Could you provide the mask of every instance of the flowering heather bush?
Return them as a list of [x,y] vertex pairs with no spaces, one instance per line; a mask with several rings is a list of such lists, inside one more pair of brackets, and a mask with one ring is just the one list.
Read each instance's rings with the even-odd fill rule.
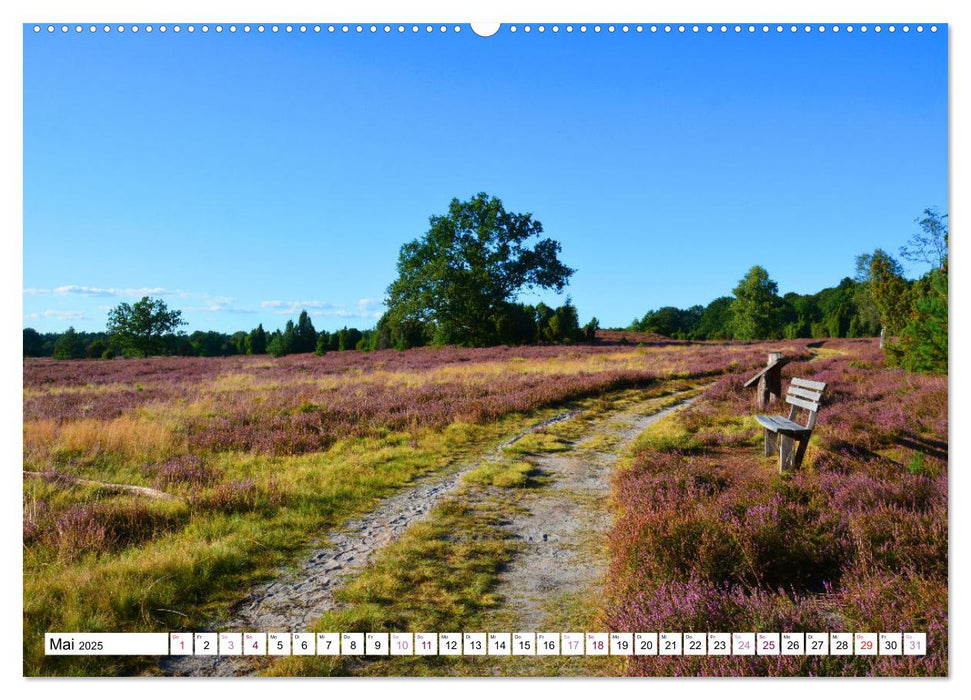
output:
[[155,486],[161,489],[172,487],[203,487],[213,485],[219,478],[219,474],[205,464],[201,457],[189,454],[181,456],[158,465],[150,465],[142,468],[142,472],[147,476],[151,477]]
[[726,376],[706,391],[702,401],[671,419],[675,427],[665,428],[669,444],[691,439],[698,448],[690,452],[665,447],[665,441],[647,440],[631,465],[615,478],[614,497],[623,511],[610,536],[612,558],[607,619],[611,629],[633,631],[927,631],[928,657],[639,657],[631,659],[626,672],[637,675],[947,675],[947,378],[915,375],[882,368],[870,342],[843,341],[824,344],[830,351],[814,361],[791,363],[783,373],[828,383],[814,436],[802,470],[781,478],[777,472],[777,458],[765,459],[738,421],[752,414],[751,395],[741,389],[742,372]]
[[187,519],[187,510],[183,507],[156,504],[133,499],[119,498],[110,500],[79,503],[70,507],[52,519],[37,521],[33,542],[51,546],[60,556],[71,559],[88,552],[101,553],[112,551],[150,540],[163,533],[172,531],[182,526]]
[[242,479],[218,484],[215,488],[194,494],[190,498],[190,505],[199,511],[229,514],[233,513],[264,512],[278,508],[284,503],[284,494],[274,483],[262,488],[252,479]]

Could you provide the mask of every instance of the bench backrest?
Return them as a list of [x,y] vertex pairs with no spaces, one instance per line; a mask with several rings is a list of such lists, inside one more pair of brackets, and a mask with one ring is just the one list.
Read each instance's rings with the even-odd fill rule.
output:
[[810,430],[814,427],[822,395],[826,385],[826,383],[798,378],[793,378],[790,383],[785,401],[792,406],[788,418],[794,421],[798,408],[808,410],[808,419],[805,427]]

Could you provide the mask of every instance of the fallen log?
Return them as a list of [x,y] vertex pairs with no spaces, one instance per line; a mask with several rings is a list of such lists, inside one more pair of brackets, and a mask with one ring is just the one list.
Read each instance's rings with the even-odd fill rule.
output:
[[180,497],[161,491],[147,487],[134,485],[103,482],[85,479],[53,471],[38,472],[23,470],[24,478],[31,478],[42,479],[50,483],[65,483],[76,485],[96,487],[115,492],[132,494],[160,500],[182,500]]

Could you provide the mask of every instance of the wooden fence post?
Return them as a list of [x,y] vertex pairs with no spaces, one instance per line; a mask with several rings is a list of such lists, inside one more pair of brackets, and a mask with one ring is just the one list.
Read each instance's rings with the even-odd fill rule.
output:
[[782,357],[782,352],[771,352],[768,354],[767,369],[760,378],[757,386],[756,401],[758,410],[764,410],[773,400],[778,401],[781,396],[781,365],[780,361]]

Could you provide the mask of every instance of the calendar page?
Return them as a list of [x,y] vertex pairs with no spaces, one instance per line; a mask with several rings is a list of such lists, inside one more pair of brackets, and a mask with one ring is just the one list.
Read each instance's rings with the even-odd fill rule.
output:
[[312,8],[301,19],[266,6],[258,14],[171,15],[39,14],[23,22],[22,482],[23,666],[27,677],[945,677],[949,675],[948,556],[949,24],[940,12],[899,15],[916,21],[764,21],[684,20],[588,9],[583,22],[553,12],[517,21],[483,12],[445,21],[399,6],[377,19]]

